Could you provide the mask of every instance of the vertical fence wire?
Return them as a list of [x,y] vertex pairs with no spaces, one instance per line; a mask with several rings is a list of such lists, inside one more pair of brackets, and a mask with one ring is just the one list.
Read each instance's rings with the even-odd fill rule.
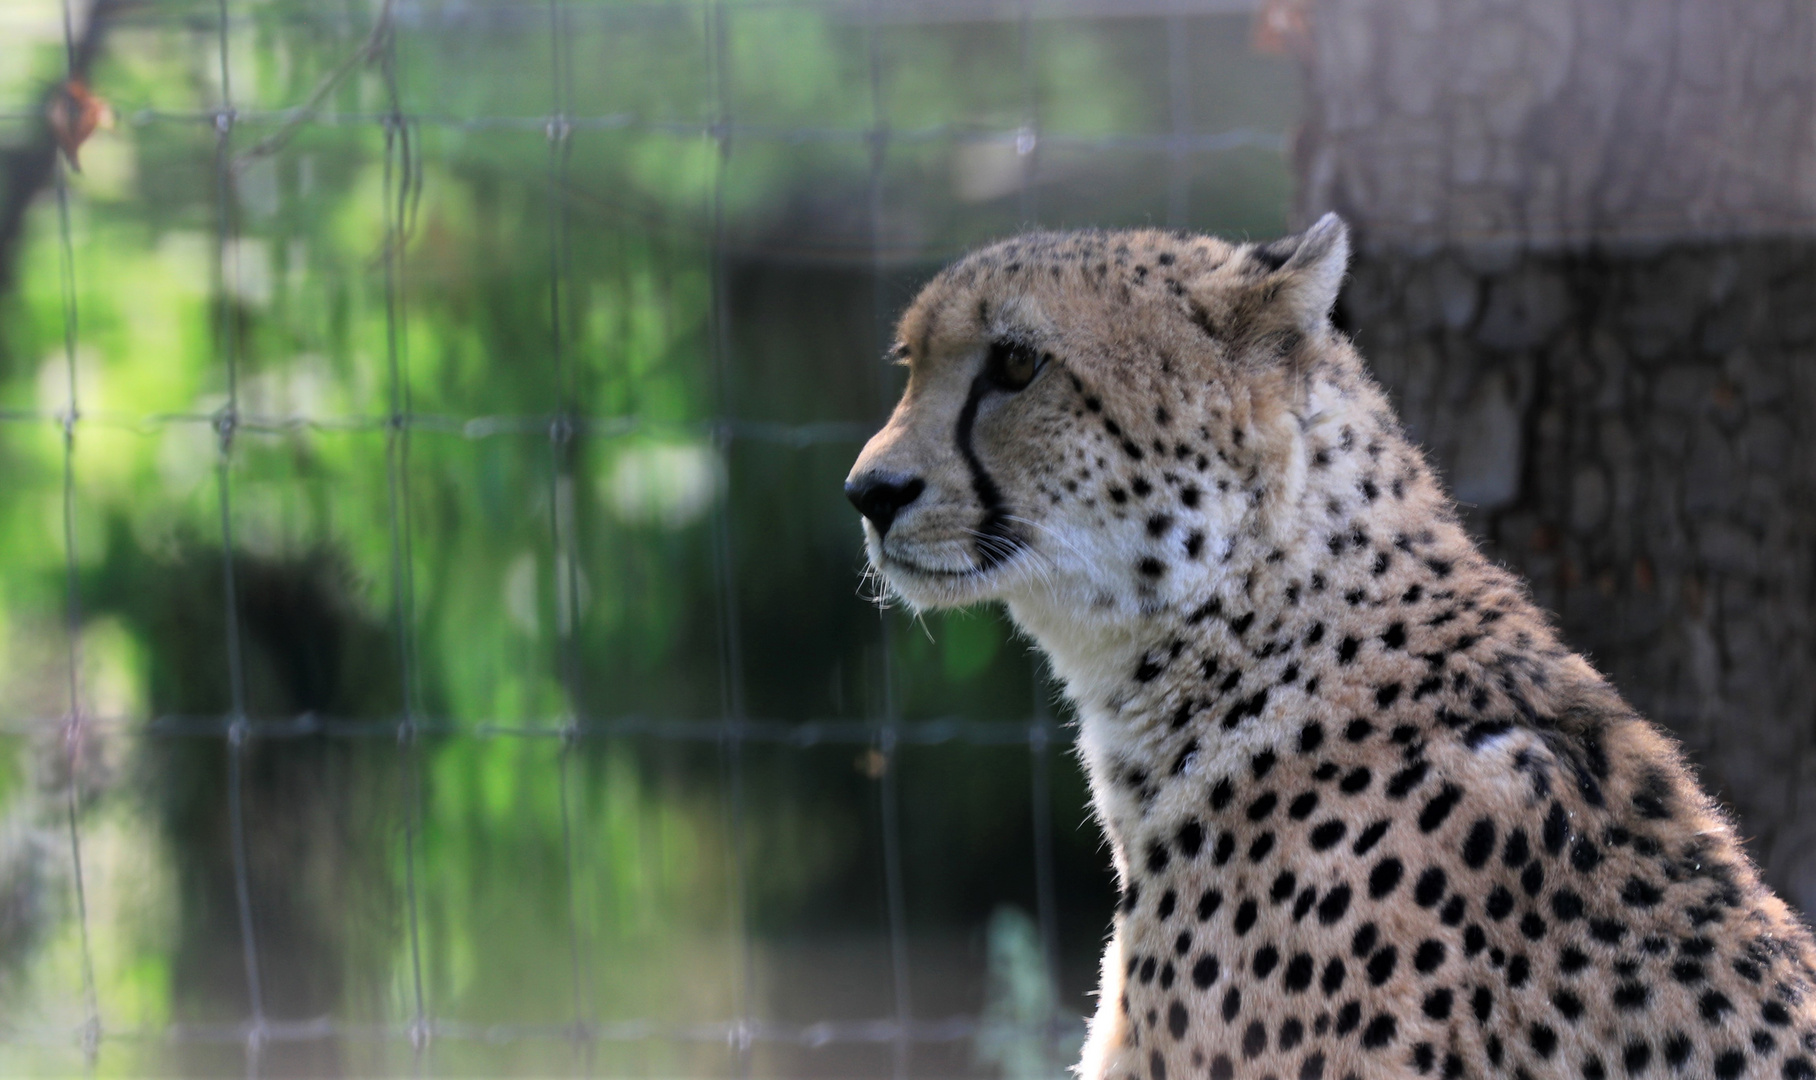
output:
[[[900,766],[900,714],[894,662],[895,625],[886,606],[878,606],[882,695],[876,721],[876,747],[882,766],[878,780],[878,802],[883,841],[884,888],[895,1027],[891,1039],[892,1077],[903,1080],[911,1073],[913,1011],[910,946],[907,924],[905,872],[901,834],[899,778]],[[879,405],[889,408],[892,389],[887,356],[888,300],[885,288],[884,198],[889,144],[889,119],[884,93],[881,51],[873,2],[868,4],[865,21],[868,85],[871,103],[867,221],[871,248],[873,356],[878,358],[877,379]]]
[[1030,727],[1031,813],[1036,903],[1036,921],[1040,948],[1050,999],[1055,1005],[1042,1034],[1049,1061],[1055,1061],[1061,1035],[1061,1008],[1060,953],[1057,893],[1055,877],[1055,843],[1053,823],[1052,748],[1059,735],[1050,703],[1053,689],[1044,661],[1035,657],[1032,683],[1034,720]]
[[738,962],[735,1020],[730,1036],[739,1078],[749,1078],[754,1066],[755,957],[749,906],[743,728],[747,719],[742,666],[742,649],[731,526],[732,428],[732,373],[729,284],[726,257],[725,187],[732,154],[727,18],[724,0],[707,0],[704,14],[713,118],[711,131],[716,154],[709,198],[710,264],[709,339],[715,388],[714,447],[727,484],[711,518],[715,591],[720,627],[718,652],[722,714],[729,736],[719,743],[726,784],[725,811],[733,878],[732,916]]
[[[63,347],[66,375],[66,407],[61,426],[62,450],[62,525],[65,554],[65,616],[68,711],[60,731],[67,775],[64,779],[68,840],[80,946],[80,972],[83,1018],[80,1035],[86,1068],[92,1073],[98,1054],[101,1026],[89,926],[87,892],[81,842],[82,773],[85,736],[82,679],[82,614],[76,517],[76,429],[81,415],[78,370],[79,317],[67,163],[58,155],[54,168],[60,254],[60,279],[63,321]],[[76,76],[74,28],[70,0],[62,4],[66,80]]]
[[388,394],[386,433],[387,504],[393,594],[392,600],[401,687],[401,715],[397,728],[400,809],[403,844],[403,874],[410,985],[409,1043],[413,1076],[426,1073],[431,1031],[424,987],[418,883],[421,801],[420,701],[416,657],[413,535],[410,487],[411,416],[414,404],[410,385],[404,287],[405,258],[415,194],[419,189],[421,168],[418,134],[404,114],[390,3],[379,12],[382,47],[376,54],[390,112],[384,128],[384,159],[381,195],[384,232],[383,266]]
[[235,562],[231,482],[235,437],[239,420],[239,328],[236,307],[239,277],[232,139],[235,118],[230,56],[228,0],[217,0],[220,101],[215,117],[217,232],[214,296],[217,315],[217,346],[222,352],[227,378],[227,403],[217,417],[218,452],[217,481],[222,550],[224,603],[232,720],[228,742],[228,807],[237,913],[251,1016],[245,1032],[246,1069],[248,1077],[258,1077],[267,1032],[259,957],[252,906],[244,800],[245,762],[250,732]]
[[579,712],[582,708],[579,659],[580,577],[573,465],[578,450],[572,417],[575,407],[572,370],[565,339],[567,283],[571,267],[568,192],[568,173],[572,150],[571,49],[566,5],[560,0],[549,0],[548,12],[552,107],[547,129],[549,148],[549,323],[556,413],[550,427],[550,502],[559,677],[565,700],[561,743],[558,753],[557,785],[567,902],[569,960],[572,1004],[571,1035],[585,1073],[591,1076],[594,1056],[590,994],[580,909],[577,840],[573,808]]
[[1191,26],[1185,15],[1186,0],[1174,0],[1173,8],[1165,18],[1167,56],[1166,61],[1169,129],[1167,173],[1167,225],[1172,228],[1182,228],[1187,224],[1189,209],[1189,172],[1185,149],[1191,122],[1190,103],[1189,38]]

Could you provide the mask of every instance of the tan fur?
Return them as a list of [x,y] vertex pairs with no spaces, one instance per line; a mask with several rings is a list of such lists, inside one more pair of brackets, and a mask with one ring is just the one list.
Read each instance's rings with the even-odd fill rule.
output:
[[[1124,892],[1080,1075],[1135,1080],[1254,1078],[1740,1076],[1816,1080],[1815,955],[1803,924],[1767,889],[1667,738],[1636,715],[1584,660],[1565,649],[1515,579],[1478,554],[1352,347],[1327,321],[1348,255],[1343,225],[1332,218],[1263,250],[1156,231],[1025,236],[974,254],[935,278],[900,321],[910,380],[902,403],[853,468],[854,483],[879,474],[924,480],[885,534],[866,523],[871,560],[902,599],[921,607],[1000,599],[1049,655],[1080,715],[1080,747]],[[1045,366],[1019,391],[990,382],[993,342],[1038,348]]]

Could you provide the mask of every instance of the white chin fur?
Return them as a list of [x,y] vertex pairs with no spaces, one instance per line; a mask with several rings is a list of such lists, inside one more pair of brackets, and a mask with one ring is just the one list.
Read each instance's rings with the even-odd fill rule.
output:
[[873,526],[865,522],[866,551],[871,566],[887,586],[890,593],[915,610],[960,607],[1000,598],[1003,581],[1016,576],[1015,560],[988,571],[976,572],[965,566],[947,567],[951,552],[932,552],[923,556],[920,551],[887,553]]

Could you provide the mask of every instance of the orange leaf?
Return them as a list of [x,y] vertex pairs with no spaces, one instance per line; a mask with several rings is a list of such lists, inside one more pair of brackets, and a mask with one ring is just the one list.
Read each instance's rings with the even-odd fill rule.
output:
[[47,119],[54,138],[74,171],[80,172],[79,153],[81,147],[98,127],[112,123],[112,112],[105,100],[91,93],[82,80],[71,78],[54,94],[47,108]]

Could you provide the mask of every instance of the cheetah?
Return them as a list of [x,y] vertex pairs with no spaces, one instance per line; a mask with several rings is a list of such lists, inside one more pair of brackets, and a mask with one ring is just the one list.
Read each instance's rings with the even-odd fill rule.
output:
[[1260,245],[1155,230],[1028,234],[973,253],[938,274],[901,317],[895,355],[909,370],[904,396],[852,469],[845,491],[862,515],[868,558],[893,593],[917,609],[999,600],[1048,658],[1078,716],[1078,745],[1121,892],[1079,1074],[1086,1080],[1365,1080],[1392,1077],[1816,1079],[1816,950],[1802,920],[1764,886],[1723,815],[1697,785],[1674,746],[1561,641],[1515,577],[1480,554],[1351,343],[1329,319],[1350,257],[1347,227],[1329,215],[1302,234]]

